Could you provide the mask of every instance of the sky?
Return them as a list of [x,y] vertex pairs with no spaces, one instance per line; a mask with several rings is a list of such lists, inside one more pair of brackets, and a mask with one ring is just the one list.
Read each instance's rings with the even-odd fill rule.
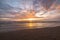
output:
[[28,16],[28,18],[33,17],[43,17],[43,19],[48,20],[54,20],[59,21],[60,19],[60,0],[0,0],[0,21],[3,21],[1,20],[5,21],[9,20],[9,21],[23,18],[27,18]]

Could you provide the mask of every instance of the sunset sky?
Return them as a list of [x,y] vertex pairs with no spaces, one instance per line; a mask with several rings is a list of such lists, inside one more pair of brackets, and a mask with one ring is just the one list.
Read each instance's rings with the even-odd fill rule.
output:
[[0,21],[11,21],[18,20],[22,18],[33,18],[37,17],[41,18],[42,16],[43,19],[50,20],[54,20],[59,21],[60,19],[60,0],[0,0]]

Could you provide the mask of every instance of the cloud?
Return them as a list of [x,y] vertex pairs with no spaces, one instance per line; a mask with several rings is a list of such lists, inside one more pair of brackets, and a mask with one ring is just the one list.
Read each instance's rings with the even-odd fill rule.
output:
[[[50,8],[51,5],[55,2],[55,0],[51,0],[50,2],[48,0],[0,0],[0,18],[22,18],[22,17],[25,17],[25,15],[27,15],[26,13],[21,13],[21,11],[22,11],[26,9],[26,10],[31,10],[33,9],[38,12],[38,11],[44,10],[44,8],[46,8],[47,5],[47,8]],[[55,11],[53,15],[55,15],[54,18],[58,19],[59,17],[58,17],[58,14],[55,14]],[[52,17],[49,18],[52,19],[53,16],[52,16],[52,13],[46,14],[45,15],[49,15],[49,16],[52,16]],[[60,3],[60,0],[57,1],[56,4],[59,4]],[[57,16],[56,16],[57,15]]]
[[46,20],[49,21],[60,21],[60,11],[58,10],[53,10],[44,15],[47,15]]

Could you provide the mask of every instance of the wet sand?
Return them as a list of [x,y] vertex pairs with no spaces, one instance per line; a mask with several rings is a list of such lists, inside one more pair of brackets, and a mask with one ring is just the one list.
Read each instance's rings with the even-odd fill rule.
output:
[[14,31],[6,32],[1,32],[0,35],[0,40],[60,40],[60,26],[56,26],[58,27],[53,27],[43,28],[31,29],[27,29]]

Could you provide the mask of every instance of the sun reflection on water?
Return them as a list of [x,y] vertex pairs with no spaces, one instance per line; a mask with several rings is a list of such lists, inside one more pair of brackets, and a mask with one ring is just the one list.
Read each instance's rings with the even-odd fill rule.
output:
[[35,23],[29,22],[31,23],[27,23],[26,26],[28,28],[32,28],[30,29],[35,28],[43,28],[44,26],[43,27],[44,24],[39,23]]
[[24,19],[22,20],[27,21],[29,22],[24,24],[24,25],[26,28],[30,28],[30,29],[34,28],[38,28],[43,26],[43,24],[39,23],[32,22],[35,21],[41,20],[40,21],[44,19],[38,18],[27,18],[29,19]]

